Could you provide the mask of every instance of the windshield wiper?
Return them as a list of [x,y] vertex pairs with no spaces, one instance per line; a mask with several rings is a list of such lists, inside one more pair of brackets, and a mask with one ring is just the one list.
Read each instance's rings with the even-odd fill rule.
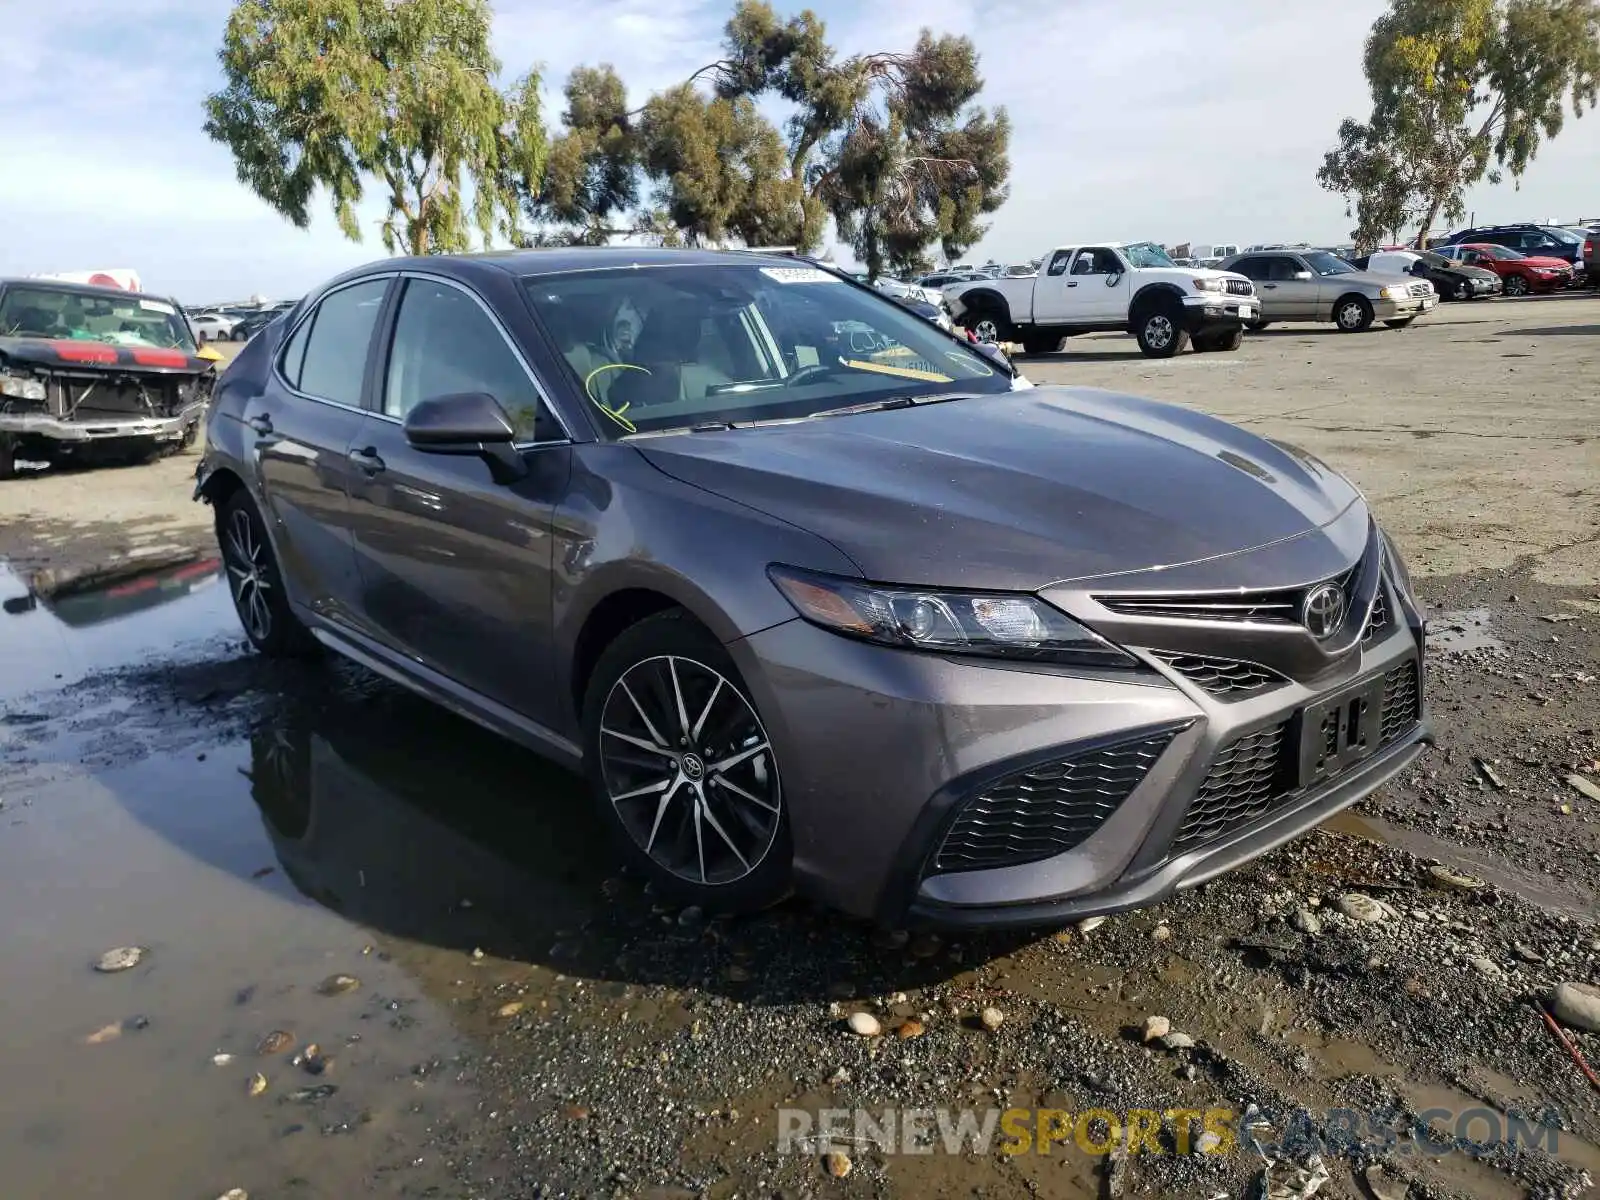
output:
[[831,417],[890,410],[940,403],[956,400],[976,398],[977,393],[942,393],[926,396],[897,396],[853,406],[819,411],[809,415],[813,417]]

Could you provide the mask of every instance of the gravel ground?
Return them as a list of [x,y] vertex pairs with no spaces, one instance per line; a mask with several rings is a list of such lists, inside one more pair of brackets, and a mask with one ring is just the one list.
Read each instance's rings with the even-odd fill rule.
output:
[[[1535,1004],[1558,981],[1600,982],[1600,805],[1567,778],[1600,780],[1600,465],[1592,435],[1600,300],[1559,299],[1449,307],[1408,331],[1351,337],[1295,325],[1248,338],[1241,352],[1147,363],[1125,338],[1092,337],[1026,367],[1035,380],[1105,386],[1193,404],[1299,443],[1352,474],[1406,550],[1432,617],[1428,696],[1440,743],[1413,771],[1323,829],[1193,893],[1087,930],[948,938],[874,930],[795,902],[749,920],[710,922],[659,906],[634,880],[615,874],[574,781],[345,665],[290,671],[239,653],[236,637],[194,644],[179,665],[164,658],[40,686],[10,708],[0,747],[0,790],[10,804],[58,805],[64,778],[121,779],[158,766],[169,792],[189,779],[222,806],[243,786],[194,765],[242,756],[253,804],[240,800],[298,891],[344,917],[406,981],[407,1004],[448,1018],[439,1056],[399,1088],[444,1073],[453,1103],[407,1146],[351,1160],[365,1133],[321,1141],[318,1161],[271,1173],[279,1142],[258,1146],[251,1194],[636,1197],[1256,1195],[1261,1153],[1179,1154],[1175,1127],[1120,1167],[1067,1146],[1051,1154],[891,1154],[848,1142],[849,1176],[832,1177],[820,1152],[779,1153],[777,1111],[861,1107],[1259,1110],[1263,1144],[1283,1144],[1275,1184],[1307,1156],[1296,1112],[1359,1111],[1364,1124],[1407,1129],[1427,1110],[1519,1112],[1545,1133],[1539,1147],[1418,1148],[1410,1138],[1326,1155],[1325,1197],[1576,1197],[1600,1174],[1600,1094],[1543,1023]],[[204,539],[207,512],[188,503],[177,458],[145,469],[28,480],[0,488],[1,552],[61,571],[145,536]],[[327,742],[339,769],[311,748],[276,791],[262,783],[266,749]],[[191,844],[195,817],[176,805],[144,820],[174,843]],[[1143,1040],[1151,1016],[1191,1039]],[[1579,1052],[1600,1066],[1600,1034],[1577,1032]],[[1358,919],[1354,894],[1382,904],[1375,923]],[[854,1013],[871,1014],[882,1036],[851,1032]],[[248,938],[271,946],[277,926],[254,925]]]

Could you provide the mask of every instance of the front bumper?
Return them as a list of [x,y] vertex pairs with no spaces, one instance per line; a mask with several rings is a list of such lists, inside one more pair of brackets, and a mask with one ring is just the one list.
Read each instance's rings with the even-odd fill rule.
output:
[[[1148,674],[1070,672],[1039,664],[1015,665],[904,652],[850,641],[795,619],[729,646],[763,714],[782,776],[794,843],[796,880],[804,891],[835,907],[892,925],[1027,926],[1142,906],[1228,870],[1298,835],[1361,798],[1410,765],[1431,737],[1423,704],[1419,630],[1402,620],[1313,687],[1287,681],[1262,695],[1230,702],[1212,695],[1152,659]],[[1185,819],[1223,751],[1253,733],[1293,722],[1306,705],[1416,662],[1416,719],[1355,767],[1300,792],[1287,791],[1263,812],[1198,840],[1184,831]],[[1082,843],[1049,858],[977,869],[937,870],[936,859],[959,812],[998,780],[1150,732],[1171,737],[1139,781]]]
[[182,441],[188,430],[201,421],[207,402],[200,401],[186,407],[178,414],[165,417],[98,418],[86,421],[64,419],[41,412],[0,412],[0,431],[21,438],[25,437],[77,444],[106,440],[147,439],[156,442]]
[[1207,293],[1183,298],[1187,331],[1241,325],[1259,319],[1263,313],[1259,296],[1236,296],[1223,293]]
[[1420,297],[1408,297],[1396,300],[1379,299],[1372,301],[1375,317],[1380,320],[1390,320],[1418,316],[1431,311],[1438,303],[1437,294]]

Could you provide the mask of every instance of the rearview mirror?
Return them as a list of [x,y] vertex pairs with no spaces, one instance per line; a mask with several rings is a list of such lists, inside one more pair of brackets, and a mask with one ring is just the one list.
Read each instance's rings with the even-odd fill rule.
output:
[[1310,281],[1313,277],[1311,272],[1307,270],[1299,270],[1294,273],[1293,278],[1298,281]]
[[432,397],[417,404],[405,417],[403,429],[408,444],[418,451],[435,454],[476,456],[488,461],[498,482],[511,482],[526,475],[526,466],[513,448],[515,429],[503,408],[493,396],[481,391]]

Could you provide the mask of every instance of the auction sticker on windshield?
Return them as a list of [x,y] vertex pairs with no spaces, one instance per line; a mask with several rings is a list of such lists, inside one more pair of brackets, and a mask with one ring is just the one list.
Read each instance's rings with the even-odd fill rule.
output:
[[761,273],[776,282],[783,283],[842,283],[839,277],[817,268],[782,268],[766,267],[761,269]]
[[158,300],[140,299],[138,302],[141,309],[161,313],[167,315],[172,315],[176,312],[172,305]]

